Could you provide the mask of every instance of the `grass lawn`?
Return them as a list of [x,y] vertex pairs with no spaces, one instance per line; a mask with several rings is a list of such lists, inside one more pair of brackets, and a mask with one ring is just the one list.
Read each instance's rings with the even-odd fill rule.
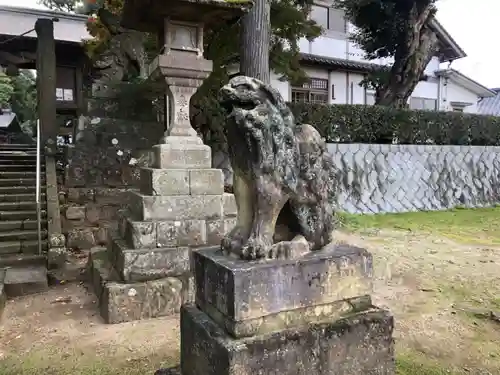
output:
[[[344,228],[335,232],[335,240],[367,248],[374,256],[374,303],[391,311],[395,317],[395,336],[397,360],[397,375],[477,375],[500,374],[500,325],[455,308],[457,304],[500,311],[500,207],[480,209],[457,209],[449,211],[375,215],[340,215]],[[0,331],[0,375],[110,375],[114,374],[133,375],[153,374],[157,367],[175,365],[179,360],[179,335],[178,318],[160,319],[115,325],[104,325],[98,316],[94,296],[82,286],[73,284],[52,289],[47,293],[8,302]],[[65,304],[53,304],[54,299],[71,295],[72,302]]]
[[486,245],[500,245],[500,206],[491,208],[471,209],[463,209],[459,208],[447,211],[412,212],[408,213],[364,215],[340,214],[341,220],[346,229],[353,231],[357,231],[376,228],[379,229],[391,229],[415,232],[426,232],[446,237],[459,242],[471,244]]

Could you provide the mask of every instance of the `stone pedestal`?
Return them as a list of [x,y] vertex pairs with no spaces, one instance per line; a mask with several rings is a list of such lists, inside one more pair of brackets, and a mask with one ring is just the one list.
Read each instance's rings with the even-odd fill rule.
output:
[[219,246],[223,235],[235,225],[236,207],[233,195],[224,193],[222,170],[211,169],[211,148],[194,140],[190,143],[168,143],[154,146],[154,160],[151,168],[141,168],[141,187],[139,192],[131,192],[129,210],[121,216],[118,232],[113,234],[108,250],[92,251],[90,259],[94,287],[100,301],[101,314],[107,323],[119,323],[134,320],[158,317],[178,313],[182,304],[193,302],[194,298],[193,280],[190,271],[190,256],[193,248],[210,245]]
[[334,375],[391,375],[395,373],[393,338],[393,319],[390,313],[373,306],[370,297],[372,286],[372,257],[366,250],[354,247],[333,245],[293,261],[288,260],[252,262],[230,259],[224,256],[215,248],[199,250],[193,253],[193,267],[196,289],[195,296],[196,304],[184,305],[181,311],[181,368],[157,370],[157,374],[208,375],[266,374],[301,375],[323,374]]

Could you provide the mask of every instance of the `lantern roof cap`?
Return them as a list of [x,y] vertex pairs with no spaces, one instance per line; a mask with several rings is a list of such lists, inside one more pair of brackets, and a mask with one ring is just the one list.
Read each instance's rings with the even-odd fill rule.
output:
[[164,19],[168,18],[178,21],[201,23],[210,28],[219,25],[223,22],[238,18],[245,14],[253,5],[253,0],[125,0],[122,16],[122,26],[126,28],[147,32],[157,32],[163,28]]

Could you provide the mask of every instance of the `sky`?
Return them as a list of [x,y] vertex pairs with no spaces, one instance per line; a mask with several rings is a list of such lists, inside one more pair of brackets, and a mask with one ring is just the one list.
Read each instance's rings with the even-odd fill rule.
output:
[[[466,53],[467,57],[453,62],[451,67],[460,71],[471,78],[488,87],[493,88],[500,87],[500,50],[497,39],[500,35],[497,25],[500,13],[500,0],[473,0],[437,0],[438,10],[437,18],[449,33]],[[42,8],[37,4],[37,0],[0,0],[0,5]]]

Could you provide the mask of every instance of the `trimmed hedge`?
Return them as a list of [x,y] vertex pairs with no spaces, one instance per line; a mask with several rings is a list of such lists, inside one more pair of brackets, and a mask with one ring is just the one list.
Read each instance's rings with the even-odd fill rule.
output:
[[298,103],[288,103],[295,116],[297,123],[307,123],[315,126],[328,142],[343,143],[388,143],[411,144],[464,145],[500,145],[500,117],[486,116],[451,112],[401,110],[380,106],[350,105],[329,105]]

